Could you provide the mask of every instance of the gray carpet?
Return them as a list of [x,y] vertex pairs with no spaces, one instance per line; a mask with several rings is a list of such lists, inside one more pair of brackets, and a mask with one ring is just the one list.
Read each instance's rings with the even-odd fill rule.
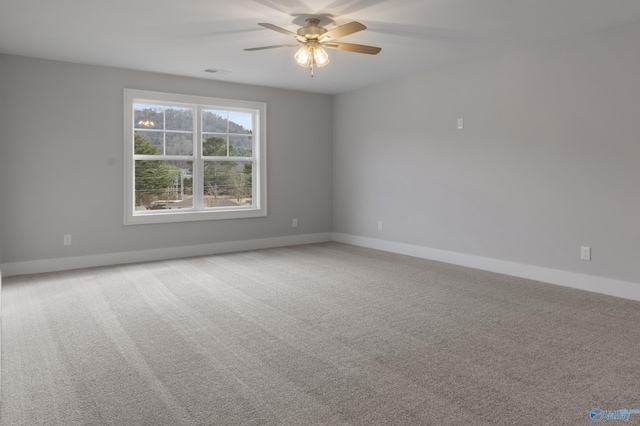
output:
[[[2,396],[1,421],[3,425],[466,425],[593,424],[588,415],[594,406],[607,410],[640,409],[640,303],[511,277],[335,243],[328,243],[206,257],[5,278],[2,292]],[[628,424],[640,424],[640,414],[634,414]]]

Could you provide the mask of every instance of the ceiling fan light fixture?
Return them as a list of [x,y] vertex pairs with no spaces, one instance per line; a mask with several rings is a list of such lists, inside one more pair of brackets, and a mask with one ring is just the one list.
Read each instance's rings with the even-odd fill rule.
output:
[[309,68],[312,78],[314,74],[313,66],[322,67],[329,63],[329,57],[325,50],[319,45],[315,43],[307,43],[298,50],[294,56],[294,58],[297,64],[304,67]]
[[321,46],[317,45],[306,44],[299,49],[294,56],[295,61],[299,65],[304,67],[308,67],[312,65],[315,65],[319,67],[323,67],[329,63],[329,58],[327,53]]

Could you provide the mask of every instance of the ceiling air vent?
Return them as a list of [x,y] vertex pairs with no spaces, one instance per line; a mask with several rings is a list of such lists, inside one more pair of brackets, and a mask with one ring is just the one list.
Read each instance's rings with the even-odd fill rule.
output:
[[222,75],[226,75],[231,73],[232,72],[227,70],[208,68],[210,69],[206,69],[205,72],[210,73]]

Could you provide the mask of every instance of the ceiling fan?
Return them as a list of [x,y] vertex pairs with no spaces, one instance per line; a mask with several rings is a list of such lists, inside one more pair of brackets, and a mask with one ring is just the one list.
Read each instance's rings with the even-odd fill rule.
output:
[[296,39],[297,44],[285,44],[243,49],[246,51],[252,51],[284,47],[300,47],[294,56],[295,61],[300,65],[309,68],[313,78],[313,66],[322,67],[329,63],[328,53],[322,48],[328,48],[366,54],[375,55],[381,51],[382,48],[357,44],[338,42],[334,40],[366,29],[366,26],[361,23],[354,21],[329,30],[323,27],[319,26],[320,20],[316,18],[309,18],[305,20],[306,25],[298,29],[296,33],[269,23],[259,23],[259,25],[292,37]]

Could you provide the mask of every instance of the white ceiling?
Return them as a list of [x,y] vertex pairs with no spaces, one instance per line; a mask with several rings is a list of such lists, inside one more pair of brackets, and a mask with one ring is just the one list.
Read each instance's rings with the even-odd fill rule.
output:
[[[480,58],[640,20],[640,0],[241,0],[0,0],[0,53],[125,68],[331,94],[339,93],[407,75],[436,69]],[[345,42],[379,46],[383,50],[376,56],[329,50],[331,64],[316,71],[315,78],[293,61],[294,47],[248,52],[244,48],[290,43],[294,39],[259,26],[257,22],[267,22],[294,31],[311,15],[320,16],[322,25],[331,28],[354,20],[364,23],[369,29],[338,40]],[[208,68],[227,70],[228,74],[210,74],[203,71]]]

